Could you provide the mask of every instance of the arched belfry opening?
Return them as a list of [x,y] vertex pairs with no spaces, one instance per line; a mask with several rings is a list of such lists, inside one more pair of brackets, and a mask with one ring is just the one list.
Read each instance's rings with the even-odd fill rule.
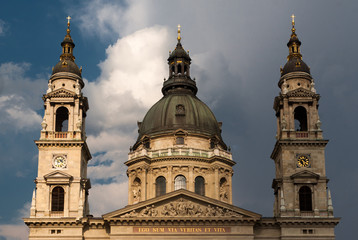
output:
[[51,203],[51,211],[55,211],[56,212],[60,211],[64,211],[64,190],[62,187],[56,186],[52,191],[51,198],[52,196]]
[[311,189],[307,186],[304,186],[300,188],[299,193],[299,199],[300,211],[312,211],[312,193]]
[[68,130],[68,125],[69,113],[67,108],[65,107],[61,107],[57,109],[56,114],[56,126],[55,131],[58,132],[67,132]]
[[307,112],[305,108],[301,106],[297,107],[296,107],[294,111],[295,129],[297,131],[306,131],[308,130],[307,125]]

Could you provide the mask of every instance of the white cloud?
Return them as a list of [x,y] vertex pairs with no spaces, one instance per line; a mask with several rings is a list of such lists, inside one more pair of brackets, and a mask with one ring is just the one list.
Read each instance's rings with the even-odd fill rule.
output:
[[84,4],[82,10],[84,14],[80,15],[81,29],[89,34],[96,35],[101,38],[111,36],[115,33],[118,34],[123,27],[123,10],[121,5],[117,2],[111,2],[100,0],[94,0],[89,3]]
[[90,191],[89,199],[91,214],[97,217],[106,213],[119,209],[123,207],[127,204],[128,200],[128,182],[123,182],[119,183],[115,183],[107,184],[97,184],[93,185]]
[[[89,99],[90,109],[86,123],[88,131],[93,133],[88,136],[88,143],[91,151],[94,156],[88,168],[88,174],[94,183],[90,193],[90,204],[93,214],[97,215],[123,207],[127,201],[128,191],[125,162],[128,158],[129,146],[134,144],[137,133],[136,121],[141,120],[149,107],[159,100],[162,95],[160,89],[164,78],[167,74],[167,67],[166,60],[169,48],[168,41],[169,36],[167,28],[160,26],[154,26],[150,28],[142,29],[118,40],[106,50],[107,58],[99,64],[102,73],[96,81],[86,83],[85,94]],[[112,183],[106,184],[98,184],[94,182],[103,180]]]
[[104,128],[108,129],[121,127],[126,129],[130,123],[132,130],[138,118],[142,118],[145,110],[161,97],[160,89],[163,79],[167,74],[166,58],[168,53],[168,32],[165,27],[157,26],[153,26],[155,27],[143,29],[121,39],[114,44],[108,47],[106,51],[107,55],[106,60],[100,63],[101,75],[97,81],[88,83],[85,91],[90,100],[90,106],[92,110],[89,113],[92,119],[96,119],[95,125],[89,121],[89,127],[92,129]]
[[4,21],[0,19],[0,36],[4,35],[5,33],[5,22]]
[[29,216],[31,204],[30,202],[26,202],[22,208],[17,211],[17,215],[16,216],[13,220],[14,222],[18,222],[18,224],[4,224],[0,225],[0,238],[1,240],[3,236],[6,240],[24,240],[28,239],[28,227],[22,222],[22,218],[30,217]]
[[8,128],[14,130],[31,130],[35,127],[40,125],[42,119],[40,115],[38,114],[28,106],[26,101],[23,97],[14,95],[9,95],[5,96],[0,96],[0,115],[2,116],[0,120],[0,126],[4,129]]
[[28,239],[28,229],[26,225],[24,224],[19,225],[11,224],[3,224],[5,225],[0,225],[0,240],[2,236],[3,237],[7,240],[24,240]]
[[0,98],[0,113],[1,117],[0,122],[1,132],[3,133],[8,130],[14,131],[15,130],[33,130],[33,128],[40,125],[42,117],[34,110],[41,108],[41,98],[35,98],[32,96],[40,96],[46,85],[46,80],[42,79],[32,79],[26,76],[26,72],[30,69],[30,64],[26,63],[16,63],[8,62],[0,65],[0,94],[2,95]]

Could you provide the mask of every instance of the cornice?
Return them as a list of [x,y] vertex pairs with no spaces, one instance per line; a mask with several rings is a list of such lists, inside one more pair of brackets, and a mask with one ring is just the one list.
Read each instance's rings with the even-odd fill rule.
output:
[[159,218],[155,217],[149,218],[144,218],[138,217],[136,218],[127,218],[105,219],[106,223],[107,221],[110,225],[141,226],[168,226],[168,222],[172,226],[181,226],[185,225],[194,226],[214,226],[221,225],[230,226],[245,225],[254,226],[258,219],[246,218],[219,217],[210,218],[188,217],[175,217]]
[[210,164],[211,164],[217,161],[224,163],[232,167],[236,164],[236,162],[226,158],[219,156],[214,156],[209,158],[194,156],[187,156],[179,155],[177,156],[169,156],[161,157],[151,158],[148,156],[141,156],[130,160],[124,163],[128,166],[128,167],[134,164],[142,161],[148,164],[154,163],[157,162],[174,161],[179,160],[184,160],[198,162],[204,162]]
[[23,218],[23,220],[28,227],[32,227],[51,226],[64,226],[68,227],[69,226],[76,227],[81,226],[83,225],[81,221],[75,218],[71,217],[51,218],[45,218],[47,217],[41,218],[36,218]]
[[278,152],[282,146],[308,146],[321,147],[325,147],[329,141],[330,140],[322,139],[304,139],[300,140],[294,139],[296,140],[292,140],[286,139],[288,140],[277,140],[275,144],[274,148],[271,154],[271,159],[275,159],[275,156],[276,158]]
[[281,218],[276,218],[277,223],[281,225],[279,226],[299,226],[310,225],[308,226],[317,225],[315,226],[322,225],[331,225],[332,227],[337,225],[340,221],[340,218],[326,218],[314,217],[310,218],[304,217],[305,218],[299,217],[279,217]]

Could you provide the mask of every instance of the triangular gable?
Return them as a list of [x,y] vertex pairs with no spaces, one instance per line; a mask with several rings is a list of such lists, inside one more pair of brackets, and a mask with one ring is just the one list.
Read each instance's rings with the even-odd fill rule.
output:
[[299,88],[288,92],[287,95],[290,97],[308,97],[306,96],[312,97],[316,94],[309,90],[303,88]]
[[73,178],[72,176],[66,173],[59,171],[55,171],[48,174],[44,175],[44,177],[46,181],[47,184],[69,184],[70,182]]
[[76,96],[76,93],[66,89],[62,88],[55,90],[47,94],[48,97],[61,98],[73,97]]
[[261,215],[235,206],[230,204],[219,201],[208,197],[202,196],[184,189],[181,189],[162,196],[147,200],[109,213],[102,216],[106,220],[122,218],[154,218],[170,218],[175,217],[176,219],[181,218],[220,218],[243,219],[248,219],[257,220],[261,218]]
[[313,183],[317,183],[319,178],[320,178],[320,175],[317,174],[307,170],[302,170],[304,171],[301,171],[292,175],[291,174],[291,179],[295,180],[294,181],[294,183],[308,182]]

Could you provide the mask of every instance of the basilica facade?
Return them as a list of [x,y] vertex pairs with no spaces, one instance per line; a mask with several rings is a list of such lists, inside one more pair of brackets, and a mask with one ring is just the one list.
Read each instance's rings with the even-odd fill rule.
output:
[[276,170],[272,185],[274,197],[274,217],[264,217],[257,213],[233,205],[232,192],[233,156],[221,136],[221,126],[208,106],[197,97],[198,86],[190,74],[191,58],[182,45],[179,27],[176,47],[170,54],[168,60],[168,78],[164,81],[162,89],[163,97],[149,109],[142,122],[138,122],[138,138],[131,148],[126,163],[129,188],[127,206],[98,217],[90,215],[88,200],[91,186],[87,173],[87,165],[92,156],[86,143],[86,113],[89,108],[88,100],[83,94],[82,69],[76,65],[73,50],[75,46],[70,34],[70,21],[62,44],[62,53],[59,61],[52,70],[47,92],[43,95],[45,109],[40,139],[35,142],[39,150],[38,169],[29,217],[23,220],[29,228],[29,239],[194,239],[268,239],[275,240],[320,239],[335,240],[334,228],[339,222],[339,218],[334,217],[331,196],[327,186],[328,180],[325,171],[325,147],[329,140],[323,138],[318,109],[319,95],[316,91],[310,69],[302,59],[300,48],[301,43],[297,36],[293,19],[292,32],[288,44],[289,54],[278,83],[281,92],[274,98],[274,110],[277,121],[277,140],[271,155]]

